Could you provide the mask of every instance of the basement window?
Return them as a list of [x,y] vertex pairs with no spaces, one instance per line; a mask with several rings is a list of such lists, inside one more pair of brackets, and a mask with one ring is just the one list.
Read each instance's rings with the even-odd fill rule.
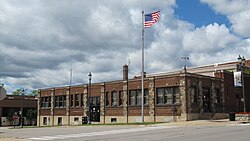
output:
[[62,125],[62,117],[58,117],[58,125]]
[[75,122],[78,122],[79,120],[78,116],[77,118],[76,116],[74,119]]
[[116,123],[117,122],[117,118],[111,118],[111,123]]

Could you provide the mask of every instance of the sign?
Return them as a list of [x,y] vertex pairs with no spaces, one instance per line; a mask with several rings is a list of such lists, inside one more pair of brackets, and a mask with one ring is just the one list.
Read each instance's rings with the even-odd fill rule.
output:
[[6,91],[3,86],[0,86],[0,100],[3,100],[6,96]]
[[17,120],[18,119],[18,115],[13,115],[13,120]]
[[238,72],[234,72],[234,86],[237,87],[242,86],[242,81],[241,72],[240,71]]

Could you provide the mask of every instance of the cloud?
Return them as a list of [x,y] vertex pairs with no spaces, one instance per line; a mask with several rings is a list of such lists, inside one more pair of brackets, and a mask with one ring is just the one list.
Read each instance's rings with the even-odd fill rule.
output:
[[[238,54],[244,53],[245,57],[250,57],[250,53],[249,49],[250,45],[249,38],[246,38],[250,33],[247,26],[247,4],[240,0],[239,7],[231,2],[225,1],[220,2],[204,0],[202,2],[206,3],[217,12],[227,15],[233,26],[229,27],[215,23],[196,28],[192,23],[178,19],[174,14],[175,0],[161,1],[163,0],[147,0],[143,1],[129,0],[124,0],[120,1],[114,0],[105,1],[101,0],[89,1],[83,0],[67,1],[69,0],[55,1],[29,0],[25,1],[11,0],[2,0],[0,3],[0,24],[1,28],[0,33],[0,82],[5,83],[8,93],[19,87],[33,89],[69,85],[71,65],[73,72],[73,84],[84,84],[88,83],[88,73],[92,71],[93,77],[93,82],[102,82],[122,79],[122,66],[130,61],[130,78],[141,73],[141,13],[143,8],[146,13],[160,9],[161,15],[160,21],[145,31],[145,71],[148,73],[154,73],[174,70],[182,67],[184,63],[181,59],[182,56],[189,56],[190,60],[187,66],[193,66],[226,61],[231,61],[234,57],[236,61]],[[227,2],[233,8],[221,7],[220,4],[224,4]]]
[[230,21],[232,25],[232,30],[236,33],[242,36],[246,37],[250,37],[250,31],[249,33],[250,27],[249,28],[250,22],[250,1],[248,0],[239,0],[235,1],[229,0],[219,0],[221,1],[215,0],[199,0],[202,2],[207,4],[214,10],[218,13],[222,14],[227,16],[227,17]]
[[224,25],[219,25],[216,23],[212,24],[210,24],[206,26],[202,26],[201,28],[197,28],[193,31],[186,34],[185,35],[183,39],[183,46],[185,51],[190,51],[200,53],[205,53],[209,54],[222,51],[223,50],[227,48],[227,49],[231,47],[235,47],[235,44],[240,41],[239,37],[236,36],[230,33],[229,29]]

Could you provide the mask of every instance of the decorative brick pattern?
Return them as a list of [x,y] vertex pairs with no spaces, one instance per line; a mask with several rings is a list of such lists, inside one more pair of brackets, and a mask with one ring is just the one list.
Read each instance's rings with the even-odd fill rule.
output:
[[155,91],[155,87],[154,83],[155,85],[154,81],[155,79],[154,78],[150,78],[149,81],[150,81],[149,84],[149,93],[148,97],[149,95],[148,99],[149,109],[149,114],[150,116],[154,116],[155,114],[154,110],[155,106],[155,100],[154,102],[155,98],[155,94],[154,89]]
[[214,81],[212,81],[211,92],[211,111],[212,113],[216,112],[216,106],[217,100],[216,95],[217,97],[216,87]]
[[87,94],[87,89],[88,89],[87,85],[82,86],[84,87],[83,94],[83,106],[84,104],[83,111],[83,116],[86,117],[87,117],[87,107],[88,109],[87,105],[88,107],[87,102],[88,97]]
[[[51,109],[50,114],[52,117],[54,116],[54,105],[55,93],[55,89],[51,89],[51,108],[50,111]],[[51,124],[53,127],[54,123],[54,119],[53,117],[51,120]]]
[[105,116],[105,85],[103,82],[101,85],[101,89],[100,94],[101,92],[100,97],[100,116]]
[[128,105],[127,106],[128,102],[128,98],[127,100],[128,94],[128,88],[127,81],[123,81],[123,116],[127,116],[128,114],[127,107]]
[[199,79],[198,88],[198,99],[199,105],[200,113],[203,113],[203,81],[202,83],[201,79]]
[[65,88],[67,89],[66,92],[66,115],[69,119],[70,111],[70,87]]

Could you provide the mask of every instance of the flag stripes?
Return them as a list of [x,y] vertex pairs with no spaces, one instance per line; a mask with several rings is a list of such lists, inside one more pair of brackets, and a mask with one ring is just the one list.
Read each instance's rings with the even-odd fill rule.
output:
[[149,14],[145,14],[145,17],[144,28],[148,28],[152,26],[156,21],[157,23],[160,17],[160,11],[156,11],[158,12],[154,12]]

